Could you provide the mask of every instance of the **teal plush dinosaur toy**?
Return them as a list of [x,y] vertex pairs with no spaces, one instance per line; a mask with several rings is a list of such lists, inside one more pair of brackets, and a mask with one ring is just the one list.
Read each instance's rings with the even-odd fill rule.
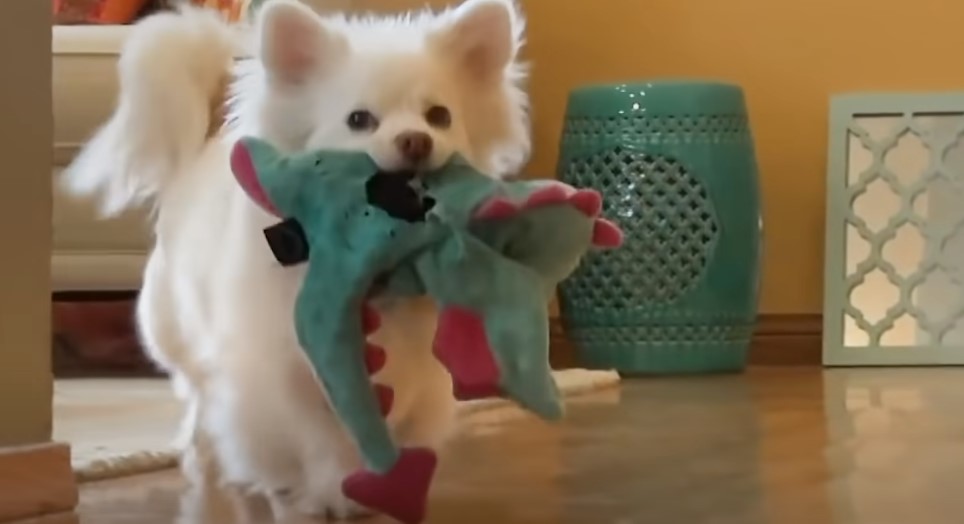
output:
[[264,232],[275,257],[284,265],[308,262],[307,273],[295,307],[296,334],[339,417],[357,443],[367,469],[348,476],[342,488],[348,498],[410,524],[421,522],[437,458],[431,450],[395,447],[383,417],[390,408],[391,391],[383,386],[371,387],[368,375],[373,367],[365,338],[377,320],[365,302],[374,292],[386,296],[430,295],[441,307],[434,354],[452,374],[454,394],[461,399],[503,395],[545,419],[561,418],[562,407],[548,362],[548,299],[558,283],[570,274],[590,247],[611,248],[620,245],[623,233],[612,223],[599,217],[602,199],[596,191],[578,190],[557,182],[500,182],[478,172],[457,155],[441,169],[421,174],[385,173],[363,152],[317,151],[286,156],[261,139],[245,138],[236,143],[231,156],[232,169],[241,187],[262,208],[284,220]]

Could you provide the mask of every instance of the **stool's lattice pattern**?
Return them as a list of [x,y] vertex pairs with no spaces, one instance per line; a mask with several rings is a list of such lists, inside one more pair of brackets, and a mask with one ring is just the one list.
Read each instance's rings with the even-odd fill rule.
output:
[[[572,278],[568,293],[574,304],[589,307],[622,309],[648,305],[669,304],[679,299],[698,282],[707,266],[719,234],[719,226],[712,203],[703,184],[674,158],[616,147],[599,153],[573,160],[566,168],[566,178],[576,185],[595,186],[606,194],[604,215],[614,218],[632,240],[620,249],[600,254],[604,259],[598,264],[587,265]],[[607,291],[616,288],[623,289],[623,293],[617,294]]]

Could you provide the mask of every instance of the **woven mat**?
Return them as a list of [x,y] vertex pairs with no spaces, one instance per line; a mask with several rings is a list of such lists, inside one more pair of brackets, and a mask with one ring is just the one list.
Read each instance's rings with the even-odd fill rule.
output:
[[[178,428],[181,408],[165,380],[153,379],[70,379],[55,382],[54,415],[54,440],[71,443],[74,469],[79,481],[100,480],[150,472],[177,466],[178,452],[170,445]],[[618,386],[620,378],[616,372],[569,369],[554,372],[557,383],[565,398]],[[498,398],[459,403],[459,415],[464,416],[491,410],[503,410],[508,414],[523,414],[513,405]]]

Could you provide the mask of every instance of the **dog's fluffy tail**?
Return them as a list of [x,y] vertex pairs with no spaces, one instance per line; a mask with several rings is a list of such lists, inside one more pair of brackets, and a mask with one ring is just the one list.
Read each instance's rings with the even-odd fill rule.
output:
[[79,195],[101,195],[103,214],[110,216],[153,197],[189,163],[195,160],[215,126],[219,105],[222,101],[239,41],[235,32],[214,13],[196,8],[185,8],[178,11],[150,16],[137,24],[124,45],[118,65],[119,81],[119,96],[116,107],[110,118],[95,134],[64,174],[63,181],[70,192]]

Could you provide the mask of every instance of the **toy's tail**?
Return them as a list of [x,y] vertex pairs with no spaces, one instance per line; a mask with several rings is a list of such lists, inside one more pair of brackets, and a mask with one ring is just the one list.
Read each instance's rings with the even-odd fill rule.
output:
[[266,211],[277,216],[282,216],[275,205],[259,177],[259,170],[277,168],[276,164],[281,160],[280,152],[266,141],[252,137],[245,137],[236,142],[231,151],[230,160],[231,169],[240,186],[251,199]]
[[238,42],[232,29],[212,12],[194,8],[184,8],[179,11],[153,15],[136,24],[124,45],[118,65],[119,97],[114,113],[98,131],[63,175],[63,181],[70,192],[80,195],[99,194],[102,198],[102,210],[108,217],[152,197],[163,189],[167,180],[175,176],[197,157],[211,134],[220,126],[220,111]]

